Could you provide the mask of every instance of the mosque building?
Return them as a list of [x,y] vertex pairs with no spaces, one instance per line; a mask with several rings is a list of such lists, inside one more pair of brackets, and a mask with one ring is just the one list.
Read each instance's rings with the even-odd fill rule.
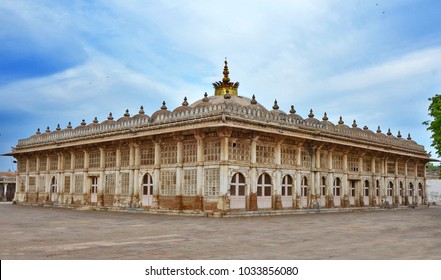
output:
[[389,131],[384,135],[379,128],[375,133],[366,127],[359,128],[355,120],[350,127],[340,118],[337,124],[330,122],[325,112],[321,120],[317,119],[312,110],[307,117],[300,117],[292,105],[288,113],[281,110],[276,100],[272,109],[267,109],[256,100],[255,96],[245,97],[238,94],[239,82],[230,82],[228,65],[226,60],[222,80],[214,83],[214,95],[205,94],[203,98],[191,104],[184,96],[182,105],[170,111],[163,101],[161,108],[150,116],[145,113],[142,106],[137,114],[131,116],[128,110],[117,120],[111,114],[101,123],[95,118],[89,125],[83,120],[79,126],[73,127],[70,122],[65,130],[59,126],[52,132],[49,128],[19,142],[8,155],[17,159],[16,190],[14,200],[19,204],[44,204],[74,207],[99,207],[209,211],[250,211],[313,208],[370,207],[426,204],[426,165],[430,160],[424,148],[409,137],[403,138],[399,131],[396,137]]

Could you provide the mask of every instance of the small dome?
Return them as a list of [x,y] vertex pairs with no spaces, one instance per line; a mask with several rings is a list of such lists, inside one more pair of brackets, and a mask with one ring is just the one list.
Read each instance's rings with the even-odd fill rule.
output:
[[100,124],[104,125],[111,124],[115,123],[112,113],[110,112],[108,117],[107,120],[104,121]]
[[78,126],[74,129],[82,129],[86,128],[86,123],[84,119],[83,119],[79,126]]
[[340,116],[338,123],[335,127],[339,129],[349,129],[349,127],[348,126],[344,124],[344,122],[342,118],[342,116]]
[[160,110],[157,111],[152,114],[151,118],[154,122],[160,115],[167,115],[171,113],[169,110],[167,110],[166,104],[164,100],[160,109]]
[[301,120],[300,121],[304,119],[300,116],[301,115],[296,114],[296,110],[294,109],[294,105],[291,105],[291,108],[289,112],[290,114],[289,113],[288,117],[293,118],[297,120]]
[[124,117],[119,118],[117,121],[118,123],[131,120],[130,113],[129,115],[129,111],[127,108],[123,116]]
[[134,115],[133,118],[134,119],[146,119],[150,120],[150,117],[149,116],[145,114],[144,108],[145,107],[141,106],[138,114]]
[[67,127],[62,130],[63,131],[71,130],[72,128],[71,122],[69,122],[67,126]]
[[308,118],[304,120],[308,123],[320,123],[320,121],[318,119],[314,118],[313,110],[311,109],[310,108],[310,113],[308,114]]
[[97,117],[95,117],[93,121],[93,122],[88,125],[90,128],[90,126],[94,126],[99,125],[99,123]]
[[287,114],[281,110],[279,110],[279,107],[277,103],[277,100],[275,100],[274,103],[273,108],[272,106],[273,110],[271,110],[271,113],[275,115],[277,115],[286,116]]
[[357,124],[355,119],[353,120],[352,129],[355,130],[361,131],[363,130],[359,128]]
[[182,106],[180,106],[174,109],[173,112],[174,113],[176,113],[188,110],[190,109],[189,105],[187,101],[187,97],[184,97],[184,102],[183,100]]
[[335,125],[330,121],[329,120],[327,116],[327,113],[325,112],[323,117],[321,123],[322,124],[328,127],[334,127]]

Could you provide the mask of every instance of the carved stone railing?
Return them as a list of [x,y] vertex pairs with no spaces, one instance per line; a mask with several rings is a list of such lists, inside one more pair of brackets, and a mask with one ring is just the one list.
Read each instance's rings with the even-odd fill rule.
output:
[[413,141],[393,136],[388,136],[381,133],[375,133],[369,130],[363,130],[359,128],[351,128],[345,125],[328,125],[324,123],[315,121],[310,122],[293,118],[282,112],[277,113],[266,111],[250,106],[244,106],[234,103],[221,103],[193,108],[191,107],[187,110],[176,112],[161,114],[154,119],[144,118],[132,118],[128,120],[109,124],[84,125],[73,129],[68,129],[35,135],[29,138],[18,141],[17,148],[23,148],[38,145],[78,140],[84,138],[110,135],[149,129],[165,124],[190,121],[218,115],[228,115],[246,118],[246,119],[264,123],[268,123],[310,131],[318,131],[326,135],[341,136],[356,140],[371,142],[381,145],[385,145],[409,149],[419,152],[424,152],[424,146],[418,144]]

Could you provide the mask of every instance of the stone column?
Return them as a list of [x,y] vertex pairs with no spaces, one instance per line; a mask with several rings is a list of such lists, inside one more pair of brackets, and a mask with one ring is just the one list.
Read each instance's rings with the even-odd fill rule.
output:
[[348,157],[347,153],[344,153],[343,156],[343,169],[342,186],[342,190],[343,198],[342,205],[343,207],[347,207],[351,204],[349,203],[349,199],[348,172]]
[[204,171],[203,167],[204,161],[204,134],[201,132],[196,132],[194,135],[196,139],[197,143],[196,159],[197,177],[197,195],[195,203],[195,209],[198,209],[203,210],[204,206],[203,207],[204,185]]
[[136,207],[139,206],[139,203],[141,195],[141,191],[139,178],[140,166],[140,149],[139,144],[135,143],[131,143],[130,145],[129,158],[129,163],[130,189],[130,193],[132,196],[132,207]]
[[281,193],[282,177],[281,165],[282,161],[281,149],[282,143],[284,139],[282,138],[283,139],[278,139],[275,149],[275,163],[276,167],[273,180],[273,187],[272,204],[274,209],[281,209],[283,208],[282,203]]
[[257,210],[257,166],[256,168],[257,158],[256,152],[257,148],[257,142],[259,138],[259,136],[253,136],[251,140],[250,147],[250,157],[251,161],[250,170],[250,176],[249,191],[247,199],[248,210],[255,211]]
[[155,154],[154,163],[154,171],[153,178],[154,176],[153,185],[154,193],[152,201],[152,208],[159,208],[160,206],[160,181],[161,175],[160,177],[161,167],[161,146],[158,138],[154,142],[154,156]]

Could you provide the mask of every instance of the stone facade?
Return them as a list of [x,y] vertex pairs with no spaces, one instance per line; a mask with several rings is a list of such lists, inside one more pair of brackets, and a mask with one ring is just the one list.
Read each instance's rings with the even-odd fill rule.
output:
[[47,130],[20,141],[10,154],[18,161],[16,201],[20,203],[103,206],[205,211],[219,211],[275,209],[295,209],[321,207],[372,207],[426,204],[425,164],[431,160],[422,146],[411,140],[410,135],[404,140],[399,133],[396,137],[389,133],[374,132],[365,127],[361,130],[354,121],[351,127],[345,125],[341,117],[337,125],[330,122],[325,113],[321,121],[315,118],[312,110],[306,119],[296,114],[293,106],[288,114],[280,110],[277,101],[270,111],[257,102],[255,97],[249,98],[238,95],[238,83],[231,83],[226,61],[223,80],[213,84],[216,95],[204,97],[190,105],[185,97],[181,106],[169,112],[164,101],[161,109],[148,116],[141,107],[138,114],[131,117],[127,109],[123,117],[114,120],[112,114],[102,124],[96,119],[88,125],[84,120],[76,129],[69,124],[66,129]]

